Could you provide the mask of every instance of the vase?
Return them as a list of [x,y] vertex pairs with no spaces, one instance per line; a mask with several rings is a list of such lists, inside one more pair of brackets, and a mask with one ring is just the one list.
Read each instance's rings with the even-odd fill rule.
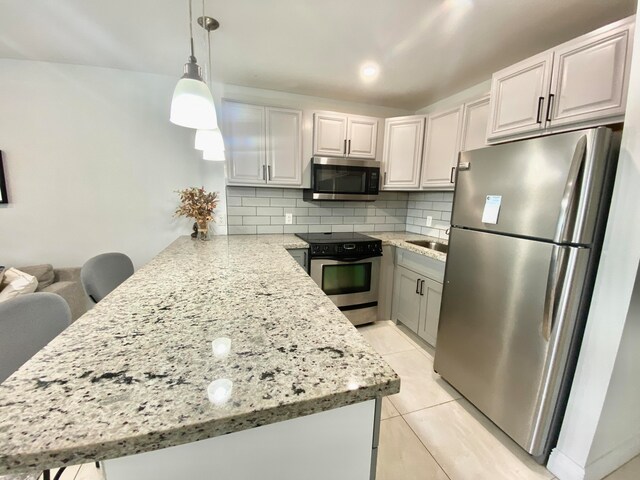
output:
[[210,239],[209,226],[209,222],[205,220],[197,220],[197,238],[200,240],[205,241]]

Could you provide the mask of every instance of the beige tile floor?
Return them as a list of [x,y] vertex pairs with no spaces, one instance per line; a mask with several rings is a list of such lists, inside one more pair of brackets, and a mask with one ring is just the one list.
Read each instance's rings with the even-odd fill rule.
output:
[[[506,480],[553,479],[553,475],[535,462],[517,445],[437,375],[433,371],[433,349],[402,327],[387,321],[359,328],[361,333],[402,378],[401,393],[383,399],[381,429],[377,473],[377,480]],[[60,480],[104,480],[103,471],[91,463],[67,468]],[[609,476],[605,480],[636,480],[640,478],[640,455]]]
[[[400,376],[402,381],[400,393],[383,399],[381,430],[377,474],[377,480],[478,480],[553,479],[553,474],[533,461],[524,451],[433,371],[433,349],[403,327],[387,321],[358,328],[360,332]],[[636,458],[609,476],[606,480],[628,480],[640,478],[640,456]]]

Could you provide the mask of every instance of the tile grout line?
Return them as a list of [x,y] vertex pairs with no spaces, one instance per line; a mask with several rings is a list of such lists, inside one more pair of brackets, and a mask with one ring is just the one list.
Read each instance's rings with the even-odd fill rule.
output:
[[[449,480],[452,478],[447,471],[441,464],[436,457],[433,452],[431,452],[427,446],[423,441],[418,434],[407,420],[404,415],[400,414],[401,417],[405,422],[409,428],[414,434],[418,439],[425,449],[433,459],[434,461],[442,471]],[[449,403],[448,401],[444,403]],[[431,407],[426,407],[429,408]]]

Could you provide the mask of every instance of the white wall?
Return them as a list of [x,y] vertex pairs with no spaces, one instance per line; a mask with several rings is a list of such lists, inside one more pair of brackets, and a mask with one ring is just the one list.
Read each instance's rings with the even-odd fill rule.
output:
[[44,262],[59,266],[78,266],[91,256],[106,251],[122,251],[131,256],[137,267],[145,263],[179,235],[187,233],[191,222],[171,217],[178,202],[174,190],[201,184],[203,163],[193,149],[193,131],[173,125],[168,120],[171,97],[177,78],[101,68],[0,59],[0,148],[3,152],[10,204],[0,207],[0,264],[20,265]]
[[634,386],[625,384],[624,375],[637,371],[640,361],[640,330],[637,326],[639,311],[630,304],[640,261],[640,137],[640,34],[635,39],[630,85],[621,150],[609,219],[597,278],[584,338],[569,401],[558,444],[551,455],[548,468],[561,479],[597,479],[640,453],[640,416],[638,412],[640,393],[637,376],[631,380]]

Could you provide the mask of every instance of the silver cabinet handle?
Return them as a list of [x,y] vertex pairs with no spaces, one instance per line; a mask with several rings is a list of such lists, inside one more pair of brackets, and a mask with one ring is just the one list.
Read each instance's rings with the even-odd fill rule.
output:
[[347,153],[350,154],[351,146],[351,139],[349,139],[348,142],[348,146]]
[[267,179],[266,177],[266,167],[264,164],[262,167],[262,176],[263,180],[267,181],[265,180]]
[[416,292],[414,293],[419,294],[420,292],[419,290],[421,279],[418,278],[416,284]]
[[423,296],[424,296],[424,288],[425,280],[421,280],[420,287],[420,295]]
[[343,154],[346,155],[347,153],[347,139],[344,140],[343,150]]
[[454,183],[454,175],[456,168],[457,167],[451,167],[450,179],[450,183]]
[[272,177],[271,179],[271,166],[270,164],[267,168],[268,176],[267,175],[268,181],[271,181]]
[[587,139],[586,135],[580,138],[577,142],[569,170],[560,206],[560,210],[554,238],[554,243],[562,243],[570,240],[570,223],[576,223],[571,222],[577,201],[577,190],[579,186],[578,178],[586,155]]
[[387,182],[387,173],[385,170],[384,175],[383,186],[386,186]]

